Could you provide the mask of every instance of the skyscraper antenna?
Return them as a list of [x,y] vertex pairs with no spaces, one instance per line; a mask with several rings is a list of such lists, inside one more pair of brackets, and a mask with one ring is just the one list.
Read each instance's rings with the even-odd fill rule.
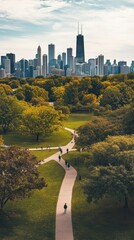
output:
[[78,36],[79,34],[79,21],[78,23]]
[[82,23],[81,25],[81,36],[82,34]]

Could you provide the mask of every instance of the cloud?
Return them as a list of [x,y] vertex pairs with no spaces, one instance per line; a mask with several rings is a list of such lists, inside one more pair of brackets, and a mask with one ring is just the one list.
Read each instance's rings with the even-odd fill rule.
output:
[[[41,44],[44,53],[47,53],[47,45],[51,42],[56,43],[57,54],[66,51],[66,47],[73,47],[74,51],[76,42],[77,26],[78,20],[83,26],[83,31],[85,38],[86,58],[97,56],[98,54],[103,53],[107,56],[116,57],[124,55],[129,59],[134,56],[134,45],[133,41],[134,37],[133,26],[133,16],[134,2],[131,0],[67,0],[25,0],[21,1],[15,0],[0,0],[0,35],[1,55],[8,51],[16,52],[19,58],[25,57],[30,58],[34,52],[38,44]],[[132,51],[129,50],[132,46]]]

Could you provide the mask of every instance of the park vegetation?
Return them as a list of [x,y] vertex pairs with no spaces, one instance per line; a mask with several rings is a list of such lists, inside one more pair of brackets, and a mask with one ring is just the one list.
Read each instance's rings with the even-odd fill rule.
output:
[[27,197],[29,197],[31,193],[34,189],[38,189],[39,190],[46,186],[46,184],[44,178],[39,178],[39,173],[36,166],[36,157],[30,154],[30,152],[26,149],[24,149],[17,147],[12,146],[12,147],[0,149],[0,186],[1,184],[0,191],[0,212],[2,212],[5,205],[9,200],[13,200],[18,198],[21,199]]
[[[23,135],[32,135],[36,141],[40,141],[40,136],[49,136],[63,125],[63,120],[67,119],[70,113],[76,112],[78,113],[85,112],[95,114],[93,120],[82,126],[77,129],[78,136],[76,139],[76,145],[79,150],[82,149],[90,152],[86,158],[86,163],[88,167],[89,174],[85,178],[84,190],[87,196],[88,201],[96,201],[108,195],[116,195],[118,199],[124,198],[124,207],[128,208],[128,199],[134,195],[134,159],[134,102],[134,74],[132,73],[127,75],[123,74],[100,77],[96,76],[92,77],[88,76],[80,79],[77,76],[71,77],[51,76],[47,77],[20,79],[13,78],[7,79],[0,79],[0,123],[1,133],[6,134],[10,132],[16,132]],[[1,154],[7,154],[11,148],[4,150],[2,149]],[[0,183],[3,178],[3,173],[7,170],[2,170]],[[6,168],[10,165],[7,157]],[[17,149],[16,154],[23,150]],[[14,195],[9,198],[12,199],[16,196]],[[12,159],[12,153],[9,160]]]

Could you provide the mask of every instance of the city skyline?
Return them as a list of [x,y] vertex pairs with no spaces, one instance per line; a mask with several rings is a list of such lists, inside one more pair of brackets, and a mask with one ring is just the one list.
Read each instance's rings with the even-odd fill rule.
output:
[[72,47],[76,53],[76,42],[77,28],[78,20],[83,26],[83,33],[85,41],[85,58],[86,62],[89,58],[93,58],[101,54],[105,55],[106,59],[126,60],[129,65],[134,58],[134,46],[133,39],[134,35],[133,28],[133,18],[134,2],[127,0],[121,1],[91,0],[63,0],[43,0],[26,0],[19,2],[16,0],[0,0],[1,7],[0,12],[0,45],[1,43],[0,55],[4,55],[7,52],[12,52],[16,54],[17,60],[24,58],[29,59],[35,57],[37,45],[40,45],[42,49],[42,54],[48,54],[48,44],[53,43],[56,47],[56,56],[66,51],[66,49]]

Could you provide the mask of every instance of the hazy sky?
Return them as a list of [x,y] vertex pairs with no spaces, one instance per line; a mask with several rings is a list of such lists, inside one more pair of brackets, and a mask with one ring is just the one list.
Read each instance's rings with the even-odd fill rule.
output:
[[47,53],[49,43],[54,43],[56,46],[56,56],[66,50],[67,47],[73,47],[73,55],[76,55],[75,50],[77,30],[78,20],[83,26],[83,32],[85,39],[85,51],[86,59],[97,57],[100,54],[104,54],[106,60],[107,59],[127,60],[129,64],[132,59],[134,60],[134,0],[0,0],[0,55],[4,55],[8,52],[14,52],[18,61],[22,58],[30,59],[35,57],[37,46],[40,45],[42,49],[42,54]]

